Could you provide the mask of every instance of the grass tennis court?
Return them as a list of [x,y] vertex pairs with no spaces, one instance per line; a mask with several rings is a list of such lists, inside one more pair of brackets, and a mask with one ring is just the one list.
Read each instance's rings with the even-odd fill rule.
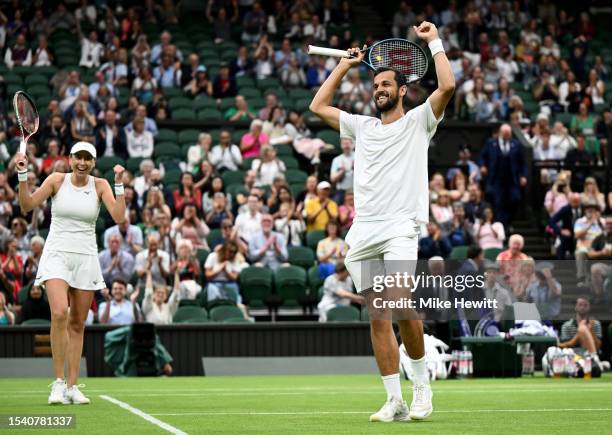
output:
[[[384,401],[383,388],[377,376],[300,376],[185,378],[93,378],[83,380],[87,387],[82,390],[92,399],[92,404],[85,406],[46,406],[49,379],[13,379],[0,381],[1,395],[0,414],[76,414],[77,433],[97,434],[106,433],[122,434],[171,433],[157,425],[164,424],[175,433],[240,434],[251,433],[321,433],[344,434],[367,433],[417,433],[421,434],[476,433],[612,433],[612,376],[587,381],[580,379],[548,380],[542,377],[514,379],[482,379],[438,381],[433,383],[435,412],[429,421],[384,424],[368,422],[369,413],[377,411]],[[10,433],[33,433],[32,430],[11,430]],[[125,404],[133,411],[149,414],[137,415],[120,405]],[[76,433],[73,429],[53,433]]]

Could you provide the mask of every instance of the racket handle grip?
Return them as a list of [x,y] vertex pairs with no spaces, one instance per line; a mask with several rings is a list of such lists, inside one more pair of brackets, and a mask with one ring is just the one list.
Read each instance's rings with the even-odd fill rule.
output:
[[308,50],[308,55],[320,55],[325,56],[342,58],[346,57],[346,58],[350,57],[346,50],[342,50],[323,47],[309,45]]
[[26,141],[22,138],[20,142],[19,149],[19,151],[20,153],[25,155],[26,153],[26,145],[27,147]]

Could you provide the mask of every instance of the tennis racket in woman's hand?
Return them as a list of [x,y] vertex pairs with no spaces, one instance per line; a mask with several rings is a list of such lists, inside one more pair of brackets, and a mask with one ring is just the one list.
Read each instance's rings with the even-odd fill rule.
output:
[[[373,70],[382,67],[391,67],[400,71],[405,75],[406,83],[412,83],[421,79],[426,74],[428,67],[428,59],[423,49],[418,45],[409,40],[398,38],[393,38],[380,41],[369,47],[360,51],[367,51],[362,62]],[[346,58],[353,57],[347,52],[349,51],[309,45],[308,55],[319,55],[342,58]]]
[[[31,97],[21,90],[15,93],[13,100],[13,104],[17,121],[20,128],[22,138],[20,144],[19,153],[25,155],[27,142],[32,135],[35,134],[39,127],[39,116],[35,105]],[[19,170],[26,170],[27,161],[16,162]]]

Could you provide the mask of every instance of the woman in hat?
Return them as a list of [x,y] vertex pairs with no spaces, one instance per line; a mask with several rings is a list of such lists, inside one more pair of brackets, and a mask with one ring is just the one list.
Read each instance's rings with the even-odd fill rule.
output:
[[[77,381],[83,345],[84,326],[95,291],[106,287],[98,259],[95,227],[101,203],[103,203],[115,222],[119,224],[125,219],[124,187],[121,180],[125,169],[118,164],[113,168],[115,175],[115,195],[106,179],[90,176],[96,161],[96,148],[89,142],[77,142],[72,147],[69,160],[72,173],[52,173],[32,194],[27,187],[27,157],[19,152],[16,156],[19,184],[19,203],[22,210],[27,213],[52,197],[52,214],[50,231],[44,247],[34,285],[45,285],[51,311],[51,342],[55,380],[48,400],[49,404],[87,404],[91,401],[79,391]],[[68,380],[64,379],[64,368],[66,360],[68,367]]]

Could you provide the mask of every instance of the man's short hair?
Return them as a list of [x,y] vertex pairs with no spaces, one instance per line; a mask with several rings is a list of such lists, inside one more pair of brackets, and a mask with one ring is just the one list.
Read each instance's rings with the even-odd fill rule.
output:
[[381,67],[377,68],[374,72],[374,77],[375,77],[380,74],[387,71],[391,71],[394,72],[394,78],[398,86],[398,88],[404,85],[407,85],[406,81],[405,76],[402,72],[395,68],[386,66],[385,67]]
[[477,245],[472,245],[468,247],[467,254],[467,258],[469,259],[473,259],[479,256],[483,251],[481,247]]
[[115,278],[112,282],[111,287],[112,288],[115,283],[117,283],[121,285],[125,288],[127,289],[127,282],[119,278]]

